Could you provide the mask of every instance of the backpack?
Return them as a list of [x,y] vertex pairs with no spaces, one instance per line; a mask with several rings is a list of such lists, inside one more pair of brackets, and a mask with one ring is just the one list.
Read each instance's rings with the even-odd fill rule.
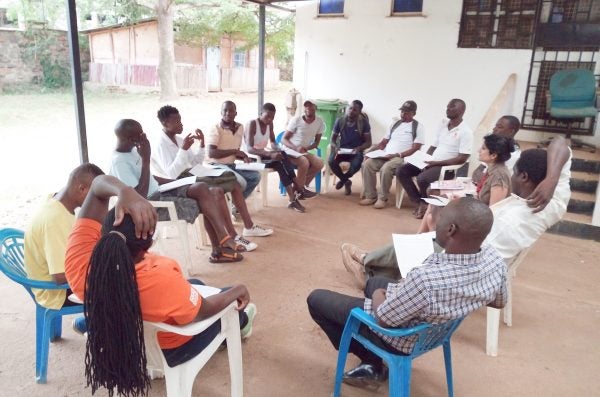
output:
[[[365,113],[361,113],[358,118],[357,123],[358,131],[361,136],[364,130],[364,121],[367,120],[368,122],[368,117]],[[345,130],[346,125],[347,121],[347,116],[345,115],[341,117],[340,122],[340,133]]]
[[[415,119],[413,119],[411,133],[412,131],[413,142],[416,138],[418,125],[419,124],[417,120]],[[401,118],[400,120],[397,120],[392,126],[390,132],[390,137],[397,127],[399,127],[402,122]]]

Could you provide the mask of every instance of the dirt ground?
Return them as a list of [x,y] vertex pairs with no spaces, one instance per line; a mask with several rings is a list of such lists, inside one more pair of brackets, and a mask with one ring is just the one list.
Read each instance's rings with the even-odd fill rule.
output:
[[[337,354],[324,335],[311,320],[306,307],[306,297],[314,288],[324,288],[359,296],[342,264],[339,247],[342,242],[354,242],[369,250],[390,242],[392,232],[414,233],[418,223],[410,215],[410,208],[378,210],[357,206],[360,178],[356,176],[353,196],[346,197],[339,191],[331,191],[306,202],[308,213],[300,215],[285,208],[286,201],[276,193],[276,175],[270,174],[269,207],[261,208],[257,193],[250,198],[254,221],[274,227],[275,235],[265,238],[253,238],[260,246],[255,252],[247,253],[243,262],[229,265],[212,265],[207,262],[207,249],[193,249],[196,276],[213,286],[224,286],[240,282],[246,284],[258,309],[253,336],[243,344],[244,390],[248,397],[278,397],[327,396],[331,395]],[[600,268],[596,265],[600,247],[597,243],[545,234],[530,252],[514,281],[513,327],[501,325],[498,358],[485,356],[486,317],[483,309],[471,314],[456,332],[452,342],[455,396],[592,396],[600,391],[600,295],[597,287],[600,280]],[[35,350],[35,320],[33,303],[21,287],[0,276],[0,334],[4,340],[0,347],[0,396],[87,396],[92,392],[84,386],[84,339],[70,330],[70,318],[64,321],[63,339],[50,347],[47,385],[36,385],[34,376]],[[44,136],[29,145],[25,140],[37,136],[30,120],[18,115],[10,123],[23,122],[23,134],[2,135],[2,152],[6,155],[5,139],[34,151],[34,157],[43,156],[27,186],[14,185],[1,193],[1,224],[22,227],[39,195],[62,183],[68,149],[43,149],[45,145],[54,140]],[[439,349],[416,360],[413,366],[412,396],[445,396],[446,390],[442,353]],[[197,377],[193,396],[218,397],[230,395],[227,356],[225,351],[216,354]],[[90,151],[100,158],[100,147],[112,148],[113,139],[111,131],[115,114],[102,123],[102,114],[96,114],[90,124],[108,124],[100,129],[111,138],[104,142],[98,137],[92,137]],[[344,386],[341,391],[345,397],[387,396],[386,388],[371,392]],[[140,98],[143,105],[131,115],[151,113],[146,119],[149,126],[158,103],[155,98]],[[164,380],[153,380],[150,396],[165,396]],[[72,113],[69,100],[46,115]],[[252,113],[256,103],[248,96],[238,100]],[[2,164],[2,180],[11,180],[15,167],[7,168]],[[189,106],[183,120],[194,105],[194,99],[185,98],[175,106]],[[123,102],[117,97],[113,103],[90,109],[109,107],[115,112]],[[54,130],[62,143],[74,134]],[[212,119],[218,116],[218,109],[206,109]],[[24,163],[13,153],[14,165]],[[20,169],[28,179],[33,171]],[[209,101],[218,106],[223,97]],[[348,365],[357,364],[352,357]],[[53,128],[49,121],[43,127]],[[5,117],[11,112],[2,110]]]

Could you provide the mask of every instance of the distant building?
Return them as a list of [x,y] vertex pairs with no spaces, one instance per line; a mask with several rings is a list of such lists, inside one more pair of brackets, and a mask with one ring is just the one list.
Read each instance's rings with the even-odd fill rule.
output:
[[[153,18],[126,25],[121,24],[86,30],[82,32],[88,34],[91,60],[90,64],[89,81],[106,85],[129,86],[159,86],[158,67],[159,60],[158,21]],[[236,91],[255,91],[258,86],[258,47],[249,50],[243,49],[245,41],[222,36],[219,46],[207,48],[185,45],[175,43],[176,80],[179,92]],[[279,72],[276,59],[268,56],[265,61],[265,89],[275,88],[279,83]]]

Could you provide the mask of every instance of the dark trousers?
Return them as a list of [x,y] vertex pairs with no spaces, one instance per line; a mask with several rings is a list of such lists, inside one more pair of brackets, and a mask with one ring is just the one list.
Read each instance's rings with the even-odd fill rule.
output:
[[[186,362],[196,356],[201,352],[217,337],[221,330],[221,322],[218,320],[201,333],[193,336],[188,342],[176,348],[168,349],[161,349],[169,366],[173,367]],[[239,315],[240,329],[245,327],[248,321],[248,317],[244,311],[239,311]],[[189,279],[190,284],[205,285],[202,281],[195,279]],[[221,289],[221,291],[226,291],[230,287]]]
[[[356,307],[364,308],[364,298],[353,297],[327,290],[315,290],[308,296],[307,301],[310,314],[313,319],[323,330],[326,334],[336,350],[339,350],[340,342],[345,324],[351,310]],[[382,365],[382,360],[376,355],[362,346],[361,344],[354,340],[352,340],[349,351],[359,357],[362,363],[368,363],[380,369]],[[387,288],[388,283],[396,283],[396,280],[383,277],[373,277],[368,280],[364,292],[366,298],[371,298],[374,291],[380,288]],[[382,339],[365,326],[361,326],[358,331],[377,346],[397,354],[401,354],[391,347],[384,343]]]
[[270,160],[262,160],[265,164],[265,168],[269,168],[275,170],[278,174],[282,185],[286,187],[293,183],[295,176],[294,166],[289,160],[284,151],[283,154],[284,158],[280,161]]
[[[343,183],[350,179],[354,174],[360,171],[363,160],[363,154],[359,152],[355,154],[338,154],[332,153],[329,158],[328,162],[331,170],[340,180]],[[350,166],[349,170],[344,174],[339,164],[342,162],[350,162]]]
[[[421,199],[427,197],[427,191],[431,183],[436,181],[440,178],[441,166],[437,166],[422,170],[415,166],[409,163],[407,163],[396,169],[396,174],[404,189],[412,201],[416,203],[421,203]],[[443,179],[447,179],[453,177],[453,173],[448,172]],[[415,175],[418,188],[415,184],[412,179]]]

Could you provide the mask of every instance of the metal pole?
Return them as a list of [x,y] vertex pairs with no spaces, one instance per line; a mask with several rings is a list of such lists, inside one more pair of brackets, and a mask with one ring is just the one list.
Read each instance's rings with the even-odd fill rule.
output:
[[260,116],[262,109],[264,102],[264,83],[265,61],[265,5],[259,5],[259,48],[258,71],[258,113]]
[[76,118],[80,156],[81,164],[89,161],[88,153],[84,106],[80,57],[79,48],[77,18],[75,0],[66,0],[67,11],[68,15],[68,35],[70,52],[71,68],[72,84],[76,110],[75,114]]

